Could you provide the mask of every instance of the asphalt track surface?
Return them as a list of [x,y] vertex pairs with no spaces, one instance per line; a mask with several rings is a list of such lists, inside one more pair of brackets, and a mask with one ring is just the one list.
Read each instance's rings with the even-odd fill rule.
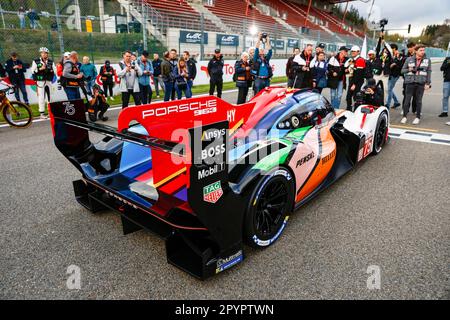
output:
[[[72,181],[81,176],[54,147],[49,121],[42,121],[25,130],[0,127],[0,299],[298,299],[450,299],[450,223],[450,146],[398,139],[392,139],[379,156],[371,157],[308,204],[293,214],[284,233],[276,244],[264,250],[245,249],[246,258],[243,263],[209,280],[199,281],[166,262],[164,241],[154,235],[141,231],[123,236],[119,217],[110,211],[93,215],[77,204],[73,196]],[[450,134],[450,129],[436,115],[440,112],[442,79],[435,64],[433,78],[434,86],[424,99],[423,121],[419,127],[422,131]],[[81,290],[69,290],[66,285],[69,265],[77,265],[81,271]],[[381,289],[367,289],[368,266],[380,267]],[[392,111],[392,124],[397,125],[400,118],[399,111]],[[223,95],[234,103],[236,92]],[[117,112],[111,112],[110,124],[114,124]]]

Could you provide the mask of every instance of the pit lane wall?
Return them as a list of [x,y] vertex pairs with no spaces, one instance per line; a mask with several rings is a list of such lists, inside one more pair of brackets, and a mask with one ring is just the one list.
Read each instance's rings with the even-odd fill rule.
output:
[[[196,85],[209,84],[209,79],[207,73],[207,66],[209,61],[199,61],[197,64],[197,76],[194,82],[194,86]],[[27,92],[30,104],[37,104],[38,100],[35,83],[32,79],[31,70],[27,70],[25,77],[26,77],[26,84]],[[53,102],[66,100],[67,98],[63,89],[58,84],[56,77],[52,82],[47,84],[49,88],[52,101]],[[272,59],[271,63],[275,78],[276,77],[285,75],[286,59]],[[234,71],[235,60],[226,60],[223,70],[224,74],[223,78],[225,82],[231,82]],[[116,79],[116,84],[113,90],[115,95],[120,94],[118,84],[120,79]],[[116,71],[120,70],[119,64],[111,64]],[[15,100],[14,94],[8,94],[8,99]],[[97,84],[102,85],[100,77],[97,77],[96,82]],[[98,73],[100,68],[104,64],[98,64],[96,67]],[[154,84],[152,78],[152,87],[154,91]],[[9,83],[8,79],[5,81]]]

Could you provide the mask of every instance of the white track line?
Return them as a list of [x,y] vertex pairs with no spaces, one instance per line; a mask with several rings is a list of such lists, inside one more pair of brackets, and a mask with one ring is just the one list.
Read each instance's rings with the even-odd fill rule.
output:
[[391,138],[398,139],[413,141],[418,142],[423,142],[427,143],[445,145],[450,146],[450,135],[434,133],[430,132],[426,132],[418,130],[392,128],[392,126],[389,130],[389,135]]

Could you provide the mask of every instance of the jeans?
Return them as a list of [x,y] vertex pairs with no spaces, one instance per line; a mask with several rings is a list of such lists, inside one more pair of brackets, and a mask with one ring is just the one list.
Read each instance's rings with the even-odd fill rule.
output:
[[81,98],[80,92],[78,87],[64,87],[64,90],[66,94],[69,101],[74,100],[82,99]]
[[112,97],[113,97],[113,86],[115,85],[111,84],[107,84],[103,83],[103,90],[106,98],[107,96],[108,98],[108,90],[109,92],[109,96]]
[[403,107],[403,115],[405,118],[408,113],[412,98],[416,101],[416,117],[420,119],[422,106],[422,100],[424,92],[424,89],[425,85],[423,84],[411,83],[413,84],[407,84],[406,86],[405,93],[405,97]]
[[164,92],[164,101],[170,101],[172,96],[172,92],[174,87],[174,83],[171,81],[165,81],[164,84],[165,91]]
[[160,79],[161,78],[157,76],[153,78],[154,82],[155,90],[157,96],[161,95],[159,93],[159,86],[161,86],[161,89],[164,90],[164,82]]
[[26,87],[24,82],[19,82],[15,84],[14,83],[15,89],[15,97],[17,101],[21,101],[20,98],[19,89],[21,93],[22,91],[22,95],[25,103],[28,104],[29,104],[28,98],[26,90]]
[[450,89],[450,82],[444,82],[443,85],[443,101],[442,99],[443,112],[449,113],[448,112],[449,103]]
[[238,90],[238,96],[237,105],[239,105],[245,103],[246,101],[249,89],[249,87],[247,86],[243,87],[239,87]]
[[25,17],[19,17],[20,24],[20,28],[23,29],[25,29],[26,26]]
[[390,77],[388,81],[388,95],[386,104],[387,108],[390,108],[392,97],[394,101],[394,104],[398,104],[399,102],[396,95],[395,96],[394,90],[397,80],[398,82],[399,77]]
[[135,103],[136,107],[137,105],[141,105],[141,93],[139,92],[134,92],[133,89],[130,89],[126,92],[122,92],[122,109],[128,107],[129,102],[131,94],[133,96]]
[[87,92],[89,95],[92,95],[92,88],[95,84],[95,79],[93,80],[87,81],[85,82],[86,86]]
[[336,89],[330,89],[331,99],[331,104],[335,110],[340,108],[341,99],[343,94],[343,81],[339,81]]
[[139,84],[141,95],[142,104],[149,104],[151,103],[152,95],[152,89],[150,85],[143,85]]
[[215,88],[217,87],[217,97],[220,98],[221,98],[222,95],[223,81],[222,79],[210,79],[210,86],[209,95],[212,96],[214,95]]
[[262,90],[265,88],[270,86],[270,79],[266,78],[258,78],[258,76],[255,80],[255,94],[257,94]]
[[179,101],[182,97],[182,93],[184,92],[186,98],[191,98],[192,96],[191,88],[188,83],[185,88],[181,89],[182,88],[179,88],[177,84],[175,84],[175,88],[177,93],[177,97]]

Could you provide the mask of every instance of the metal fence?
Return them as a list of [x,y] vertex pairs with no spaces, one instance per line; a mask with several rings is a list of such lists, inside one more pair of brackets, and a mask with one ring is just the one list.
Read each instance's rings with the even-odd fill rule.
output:
[[[216,47],[221,47],[227,58],[237,57],[241,52],[251,46],[255,28],[268,33],[277,45],[274,50],[276,58],[285,58],[292,50],[288,40],[298,40],[298,44],[325,42],[328,46],[328,51],[334,51],[338,45],[362,44],[362,39],[323,31],[311,30],[307,32],[280,24],[266,24],[244,18],[240,20],[223,18],[218,22],[211,17],[200,12],[192,11],[188,14],[182,12],[157,10],[147,1],[140,0],[0,0],[0,61],[4,61],[12,51],[17,52],[24,61],[30,61],[38,55],[38,49],[43,46],[49,47],[54,59],[59,59],[62,52],[74,50],[90,57],[92,61],[100,63],[107,59],[115,62],[119,60],[123,51],[128,50],[139,52],[145,49],[153,53],[161,53],[169,48],[198,52],[200,59],[208,58]],[[184,43],[180,36],[183,31],[204,34],[208,34],[210,42],[206,43],[202,36],[198,43]],[[223,34],[236,35],[240,41],[233,46],[222,45],[215,40]],[[444,56],[446,51],[438,49],[430,50],[431,55]],[[369,47],[374,47],[375,43],[369,37],[368,42]]]

